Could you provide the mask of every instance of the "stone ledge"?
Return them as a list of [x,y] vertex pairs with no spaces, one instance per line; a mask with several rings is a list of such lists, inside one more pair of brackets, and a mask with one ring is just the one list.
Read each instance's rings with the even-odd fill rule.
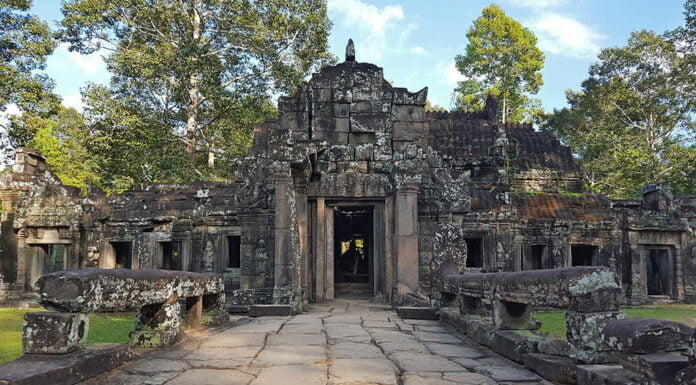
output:
[[396,307],[397,314],[403,319],[430,320],[435,320],[439,319],[437,309],[430,307],[422,307],[402,306],[400,307]]
[[293,307],[290,305],[250,305],[249,308],[249,317],[274,316],[289,316],[293,314]]
[[538,374],[546,379],[555,383],[568,384],[575,384],[577,381],[577,372],[575,360],[565,357],[536,353],[523,354],[524,364]]
[[102,344],[90,346],[85,349],[62,355],[49,355],[27,354],[12,362],[0,365],[0,383],[10,385],[71,385],[99,375],[115,368],[132,358],[132,351],[128,345],[114,344]]

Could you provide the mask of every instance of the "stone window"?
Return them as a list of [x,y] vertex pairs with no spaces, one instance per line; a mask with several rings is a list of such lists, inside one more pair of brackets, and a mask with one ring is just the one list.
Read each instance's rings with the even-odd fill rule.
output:
[[111,246],[113,249],[115,264],[114,268],[124,268],[128,269],[132,268],[132,247],[131,242],[110,242]]
[[536,245],[531,245],[525,248],[525,252],[523,253],[522,270],[536,270],[544,268],[543,262],[545,258],[547,250],[547,245],[534,244]]
[[168,241],[166,242],[160,242],[160,246],[162,258],[162,269],[167,270],[182,270],[181,255],[181,242],[177,241]]
[[227,261],[227,267],[235,269],[240,268],[241,264],[241,236],[228,236],[227,239],[228,252]]
[[594,266],[598,265],[597,258],[598,250],[598,246],[588,245],[571,245],[571,260],[572,266]]
[[61,244],[49,244],[41,246],[43,250],[45,256],[44,263],[44,273],[50,273],[58,271],[61,271],[65,269],[64,265],[65,259],[66,249],[65,245]]
[[483,267],[483,238],[466,238],[465,240],[467,247],[467,252],[466,267],[475,268],[479,268]]

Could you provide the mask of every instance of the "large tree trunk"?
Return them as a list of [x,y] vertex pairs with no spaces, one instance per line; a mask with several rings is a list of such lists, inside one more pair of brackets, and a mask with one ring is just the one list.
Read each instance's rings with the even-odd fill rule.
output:
[[[200,74],[194,71],[189,76],[188,92],[189,100],[187,108],[186,151],[189,157],[192,168],[195,164],[196,152],[196,141],[198,126],[198,109],[200,105]],[[201,16],[202,0],[193,0],[192,32],[193,41],[198,42],[201,37]]]

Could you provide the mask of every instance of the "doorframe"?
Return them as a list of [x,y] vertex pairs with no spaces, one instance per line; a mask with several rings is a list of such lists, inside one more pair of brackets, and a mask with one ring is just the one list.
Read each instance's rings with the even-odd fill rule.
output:
[[333,208],[338,207],[372,207],[372,214],[373,218],[371,250],[372,266],[373,293],[374,297],[386,295],[386,272],[387,264],[386,245],[387,241],[386,232],[387,226],[385,212],[385,203],[384,199],[376,200],[346,199],[317,197],[315,202],[312,206],[312,254],[314,261],[313,298],[317,302],[335,299],[334,264],[334,221]]

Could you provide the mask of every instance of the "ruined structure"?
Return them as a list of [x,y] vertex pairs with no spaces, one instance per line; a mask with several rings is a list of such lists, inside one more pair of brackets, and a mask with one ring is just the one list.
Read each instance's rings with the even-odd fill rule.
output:
[[3,206],[0,239],[2,273],[8,289],[31,291],[38,277],[53,271],[85,267],[211,271],[224,274],[228,300],[237,303],[288,303],[299,306],[308,301],[328,300],[345,293],[362,293],[394,302],[440,295],[432,287],[431,273],[441,267],[442,255],[456,256],[456,272],[492,272],[584,266],[606,266],[617,272],[626,302],[643,303],[651,298],[696,301],[696,248],[692,229],[696,226],[696,196],[674,196],[667,185],[649,185],[642,190],[643,200],[616,201],[582,192],[581,170],[569,150],[548,133],[536,131],[528,124],[501,124],[497,119],[497,101],[490,97],[480,114],[425,112],[427,88],[414,93],[386,82],[381,67],[355,61],[355,51],[350,44],[345,62],[321,69],[292,96],[279,98],[280,119],[257,125],[248,155],[235,160],[229,183],[156,184],[110,196],[94,192],[82,197],[75,188],[64,186],[50,171],[43,156],[30,150],[20,150],[14,170],[0,181],[0,197]]

